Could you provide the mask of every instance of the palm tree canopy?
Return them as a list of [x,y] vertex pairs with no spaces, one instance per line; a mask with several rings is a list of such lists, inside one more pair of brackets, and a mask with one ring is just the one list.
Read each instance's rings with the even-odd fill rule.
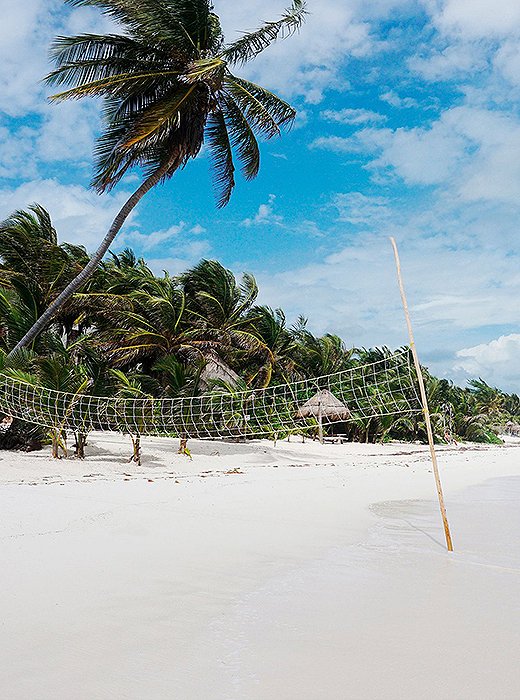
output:
[[[4,306],[3,323],[0,319],[0,344],[2,344],[2,335],[6,347],[12,347],[27,331],[45,309],[70,282],[86,263],[88,256],[86,250],[81,246],[64,243],[60,244],[49,213],[41,205],[32,204],[27,211],[17,210],[0,223],[0,314]],[[76,320],[75,312],[69,306],[61,310],[59,321],[64,331],[69,332]],[[5,308],[7,298],[9,302]]]
[[251,60],[278,38],[282,38],[299,29],[305,15],[305,0],[295,0],[278,21],[268,23],[230,44],[225,43],[219,20],[209,0],[66,0],[73,6],[96,6],[116,21],[125,33],[104,35],[86,34],[70,37],[58,37],[51,52],[57,67],[45,78],[50,85],[69,86],[67,90],[53,96],[54,101],[90,96],[104,98],[104,130],[96,147],[96,167],[93,185],[99,191],[109,190],[117,184],[130,167],[140,166],[147,177],[159,172],[164,180],[197,155],[205,141],[212,159],[218,206],[224,206],[229,201],[235,182],[234,153],[238,157],[245,179],[253,179],[257,174],[261,163],[257,136],[270,138],[279,133],[282,126],[289,125],[295,117],[294,109],[266,89],[234,75],[229,68]]
[[0,286],[22,284],[40,297],[43,307],[49,304],[53,297],[63,289],[82,267],[88,259],[86,251],[83,247],[69,244],[58,244],[58,238],[49,213],[41,205],[32,204],[27,211],[17,210],[6,219],[0,222]]

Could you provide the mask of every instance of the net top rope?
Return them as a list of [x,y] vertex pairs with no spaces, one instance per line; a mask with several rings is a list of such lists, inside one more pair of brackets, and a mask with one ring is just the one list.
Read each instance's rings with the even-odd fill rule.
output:
[[378,417],[416,413],[422,411],[417,385],[417,376],[408,350],[403,350],[371,363],[357,366],[332,374],[259,389],[240,391],[215,390],[199,396],[175,398],[127,398],[94,396],[81,393],[75,394],[48,389],[0,374],[0,413],[45,427],[87,433],[95,430],[114,431],[139,435],[162,435],[199,438],[260,437],[302,432],[313,428],[318,418],[329,423],[359,421]]

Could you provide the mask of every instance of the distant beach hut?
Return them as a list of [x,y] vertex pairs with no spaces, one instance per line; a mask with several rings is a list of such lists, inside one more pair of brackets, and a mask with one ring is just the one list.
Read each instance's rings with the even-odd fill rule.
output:
[[240,380],[239,375],[231,368],[215,353],[212,353],[207,356],[207,362],[200,376],[200,384],[202,389],[206,391],[213,386],[215,382],[220,381],[224,382],[232,387],[236,387]]
[[511,436],[520,437],[520,424],[515,423],[511,421],[508,421],[505,426],[505,433],[511,435]]
[[351,418],[351,413],[347,406],[342,402],[328,390],[320,390],[298,409],[297,416],[301,418],[314,418],[318,421],[319,436],[320,442],[323,443],[323,423],[325,419],[328,422],[337,422],[346,421]]

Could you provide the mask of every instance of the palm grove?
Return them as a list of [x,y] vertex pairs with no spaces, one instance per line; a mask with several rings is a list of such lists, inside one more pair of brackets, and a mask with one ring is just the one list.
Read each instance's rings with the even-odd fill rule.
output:
[[[60,390],[74,395],[171,398],[195,396],[209,389],[201,380],[209,362],[224,369],[210,390],[220,392],[272,386],[358,368],[391,355],[389,349],[348,349],[339,337],[329,334],[318,338],[307,329],[304,319],[289,327],[282,310],[256,304],[258,288],[252,275],[244,275],[240,282],[217,262],[205,260],[175,278],[167,274],[157,276],[128,249],[103,261],[83,289],[62,306],[49,327],[30,346],[11,356],[7,353],[84,265],[89,256],[82,247],[59,242],[48,213],[37,205],[26,211],[15,212],[0,225],[1,252],[0,281],[0,369],[3,374],[37,386]],[[496,432],[520,412],[520,400],[476,380],[465,390],[426,374],[429,397],[438,439],[444,438],[449,415],[451,436],[469,440],[496,441]],[[349,423],[349,439],[367,441],[392,439],[425,440],[425,426],[418,414],[396,415],[382,404],[377,416],[356,418]],[[57,428],[49,437],[43,429],[16,421],[0,437],[2,447],[36,446],[51,438],[55,456],[65,449],[64,437]],[[75,435],[76,451],[82,456],[86,435]],[[134,455],[139,458],[139,444],[135,444]],[[233,374],[233,387],[225,380]]]
[[[261,162],[257,137],[273,138],[296,117],[291,106],[262,87],[236,76],[232,71],[299,28],[305,16],[304,2],[296,0],[281,18],[227,45],[209,0],[70,0],[70,4],[95,6],[112,17],[122,34],[58,37],[52,50],[56,68],[46,79],[51,85],[67,87],[52,99],[103,98],[104,129],[97,143],[94,186],[101,194],[115,186],[132,167],[142,174],[142,182],[121,209],[96,252],[90,258],[83,247],[60,243],[48,212],[38,204],[14,213],[0,224],[0,371],[28,383],[78,394],[170,397],[193,396],[209,389],[200,379],[209,362],[233,372],[235,387],[265,387],[336,372],[389,355],[388,349],[348,349],[336,335],[313,336],[302,319],[288,328],[283,311],[256,305],[257,289],[253,276],[245,275],[240,283],[216,261],[204,261],[178,277],[157,276],[129,250],[104,257],[126,218],[144,195],[196,157],[204,143],[213,164],[217,206],[226,206],[235,185],[235,158],[247,180],[256,177]],[[447,414],[453,435],[472,440],[496,441],[496,431],[520,412],[519,399],[475,380],[467,390],[427,375],[430,400],[440,438],[444,434]],[[379,418],[353,420],[348,430],[351,439],[424,439],[423,422],[415,416],[394,417],[382,410]],[[51,437],[54,456],[65,450],[65,437],[58,427],[47,437],[41,429],[14,421],[0,436],[5,448],[39,443]],[[82,455],[86,435],[76,435],[76,452]],[[138,438],[134,445],[134,458],[139,459]]]

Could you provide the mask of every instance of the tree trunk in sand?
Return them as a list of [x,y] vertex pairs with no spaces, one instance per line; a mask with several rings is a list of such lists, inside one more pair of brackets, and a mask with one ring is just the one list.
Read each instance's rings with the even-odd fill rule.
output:
[[87,437],[86,433],[79,432],[75,434],[76,443],[75,444],[75,456],[80,459],[85,459],[85,448]]
[[133,452],[132,456],[129,461],[135,463],[139,466],[141,466],[141,450],[140,435],[138,434],[134,437],[132,434],[131,436],[133,448]]

